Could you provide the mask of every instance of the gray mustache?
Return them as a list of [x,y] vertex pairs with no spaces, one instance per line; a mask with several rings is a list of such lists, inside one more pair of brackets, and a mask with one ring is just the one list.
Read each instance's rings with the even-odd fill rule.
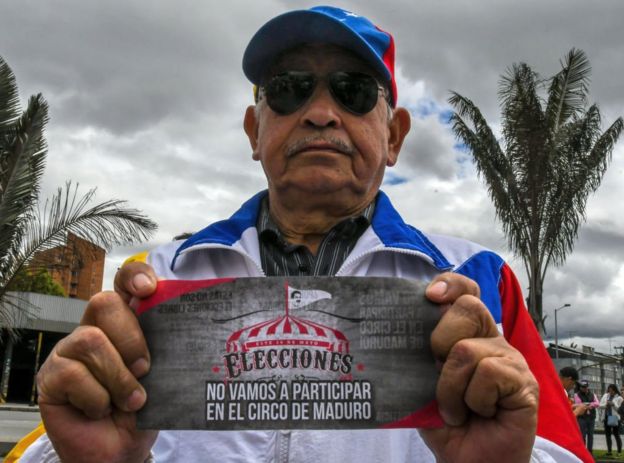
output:
[[286,152],[287,157],[290,157],[303,149],[307,146],[319,142],[332,144],[331,145],[336,149],[344,154],[351,155],[355,153],[355,149],[349,144],[337,138],[324,136],[310,136],[302,139],[289,146]]

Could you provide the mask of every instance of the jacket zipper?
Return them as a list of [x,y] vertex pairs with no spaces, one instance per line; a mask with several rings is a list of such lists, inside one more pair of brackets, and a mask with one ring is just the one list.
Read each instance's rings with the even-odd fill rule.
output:
[[281,430],[276,432],[276,455],[275,459],[276,463],[288,463],[289,459],[289,455],[291,434],[291,430]]

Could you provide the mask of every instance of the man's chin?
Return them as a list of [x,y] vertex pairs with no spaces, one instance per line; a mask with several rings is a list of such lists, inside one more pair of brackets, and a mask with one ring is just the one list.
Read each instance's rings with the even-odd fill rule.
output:
[[354,191],[351,185],[347,182],[329,181],[325,179],[306,179],[300,182],[295,182],[289,185],[280,192],[281,193],[287,195],[303,195],[326,196],[335,196],[340,197],[353,195]]
[[281,199],[291,207],[302,209],[310,208],[315,209],[319,207],[325,209],[331,214],[339,210],[350,210],[359,208],[363,204],[375,196],[376,192],[372,193],[367,190],[354,189],[352,184],[338,184],[331,182],[320,182],[302,182],[301,184],[293,185],[275,192]]

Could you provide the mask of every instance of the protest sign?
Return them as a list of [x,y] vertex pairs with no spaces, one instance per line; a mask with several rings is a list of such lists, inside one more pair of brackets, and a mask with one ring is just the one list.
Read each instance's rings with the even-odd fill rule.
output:
[[430,349],[429,337],[439,318],[439,308],[424,298],[425,283],[395,278],[270,277],[190,281],[161,281],[155,294],[138,308],[137,314],[151,353],[151,371],[141,380],[148,394],[146,406],[138,413],[138,426],[144,429],[194,429],[217,430],[267,429],[329,429],[395,427],[434,427],[442,425],[434,399],[437,371]]

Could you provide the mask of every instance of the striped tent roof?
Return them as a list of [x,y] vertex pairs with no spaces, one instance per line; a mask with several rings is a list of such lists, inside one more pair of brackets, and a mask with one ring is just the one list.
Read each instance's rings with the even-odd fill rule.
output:
[[287,313],[279,317],[243,328],[233,333],[226,341],[226,348],[227,352],[249,351],[258,348],[280,346],[295,346],[317,348],[324,348],[329,351],[348,353],[349,349],[349,341],[341,331],[321,324],[290,315]]

